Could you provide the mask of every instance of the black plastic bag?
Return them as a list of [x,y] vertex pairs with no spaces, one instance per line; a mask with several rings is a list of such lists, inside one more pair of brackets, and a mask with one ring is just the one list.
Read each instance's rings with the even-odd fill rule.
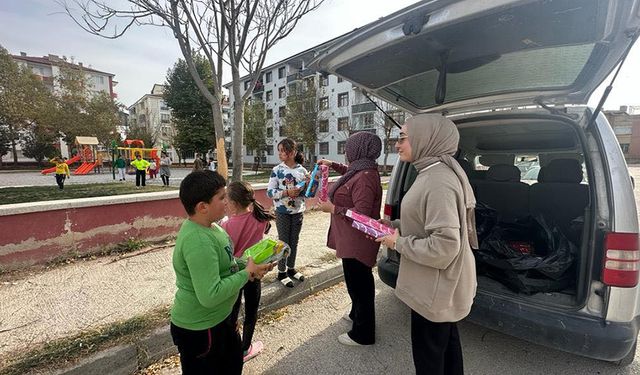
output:
[[569,286],[573,279],[571,272],[567,272],[573,265],[577,251],[575,245],[566,238],[557,225],[548,225],[542,217],[531,218],[512,224],[496,224],[480,245],[480,249],[475,253],[479,274],[484,274],[519,292],[530,293],[561,290]]
[[485,204],[477,201],[475,209],[476,225],[476,231],[479,243],[480,243],[489,235],[496,224],[498,220],[498,215],[496,210]]

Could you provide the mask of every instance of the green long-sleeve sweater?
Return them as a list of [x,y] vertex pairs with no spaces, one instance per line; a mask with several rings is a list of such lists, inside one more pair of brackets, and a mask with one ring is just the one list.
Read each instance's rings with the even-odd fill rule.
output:
[[244,270],[238,270],[244,265],[239,265],[233,257],[233,251],[231,243],[227,234],[222,228],[215,224],[210,228],[204,227],[190,220],[186,220],[182,225],[177,237],[175,249],[173,255],[173,265],[176,276],[176,282],[177,290],[171,312],[171,321],[178,327],[193,330],[202,330],[210,328],[221,322],[229,315],[241,289],[248,280],[248,273]]

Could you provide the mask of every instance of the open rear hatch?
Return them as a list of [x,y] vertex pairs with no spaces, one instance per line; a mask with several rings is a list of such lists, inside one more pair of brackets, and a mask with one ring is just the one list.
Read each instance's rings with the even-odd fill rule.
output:
[[350,33],[322,51],[313,63],[319,70],[338,75],[376,96],[410,112],[460,112],[520,105],[531,105],[541,101],[547,104],[585,104],[590,95],[615,67],[638,36],[640,28],[640,0],[595,0],[527,1],[505,0],[486,1],[468,0],[456,1],[436,0],[420,2]]

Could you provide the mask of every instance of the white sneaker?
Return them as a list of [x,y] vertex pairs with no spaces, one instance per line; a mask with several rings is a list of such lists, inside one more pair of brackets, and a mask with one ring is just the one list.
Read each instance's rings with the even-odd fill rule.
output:
[[351,339],[347,333],[345,333],[338,336],[338,340],[341,344],[349,346],[365,346],[358,343]]

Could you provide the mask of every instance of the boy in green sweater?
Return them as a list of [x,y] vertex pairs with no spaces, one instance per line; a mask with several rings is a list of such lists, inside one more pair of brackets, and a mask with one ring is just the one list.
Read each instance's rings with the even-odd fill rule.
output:
[[171,312],[171,333],[174,343],[178,347],[183,374],[238,374],[242,373],[243,359],[241,341],[236,321],[229,317],[240,290],[248,280],[260,279],[267,272],[273,268],[274,264],[256,265],[250,257],[245,265],[240,263],[233,256],[232,244],[226,232],[215,223],[225,215],[225,179],[216,172],[203,170],[194,172],[185,177],[180,186],[180,199],[189,217],[182,225],[177,237],[173,258],[173,267],[176,274],[176,282],[177,290]]

